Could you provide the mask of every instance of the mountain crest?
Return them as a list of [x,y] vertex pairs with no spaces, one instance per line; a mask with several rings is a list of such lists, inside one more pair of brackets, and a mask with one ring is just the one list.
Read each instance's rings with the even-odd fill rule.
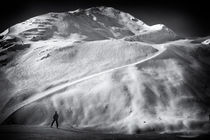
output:
[[[106,7],[102,6],[100,7],[94,7],[86,9],[78,9],[74,11],[70,11],[65,13],[50,13],[38,16],[27,20],[21,23],[15,25],[9,28],[9,33],[4,34],[10,36],[15,36],[23,40],[30,41],[34,41],[45,40],[56,37],[70,38],[74,35],[83,40],[89,41],[94,40],[115,39],[132,38],[136,38],[136,35],[142,39],[133,39],[136,41],[150,42],[159,43],[164,42],[169,40],[173,40],[176,38],[176,34],[165,26],[160,24],[152,26],[145,25],[145,23],[129,14],[113,8],[111,7]],[[149,39],[146,37],[150,37]]]

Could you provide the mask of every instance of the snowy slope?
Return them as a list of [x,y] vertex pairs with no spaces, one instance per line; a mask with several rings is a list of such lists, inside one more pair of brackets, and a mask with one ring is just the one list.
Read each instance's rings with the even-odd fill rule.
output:
[[154,25],[150,27],[150,30],[146,31],[146,32],[131,36],[127,37],[125,37],[125,40],[130,41],[139,41],[153,43],[161,43],[169,41],[172,41],[179,38],[175,33],[164,25],[160,24],[156,24],[158,25]]
[[[39,94],[43,94],[51,90],[54,91],[48,96],[43,97],[39,100],[28,104],[17,111],[9,117],[5,123],[13,122],[19,124],[49,125],[51,120],[47,119],[52,115],[54,110],[58,110],[61,117],[60,122],[61,127],[73,127],[81,129],[109,132],[132,133],[138,133],[141,131],[175,132],[208,131],[210,126],[206,123],[208,119],[209,105],[209,84],[210,80],[208,68],[208,64],[200,60],[207,59],[203,54],[207,50],[195,52],[200,47],[187,41],[173,42],[167,45],[167,50],[152,59],[139,64],[133,65],[105,73],[69,86],[62,86],[71,81],[65,81],[52,85]],[[23,101],[34,97],[33,96],[25,97],[22,91],[22,95],[15,94],[10,100],[3,110],[9,109]],[[52,90],[61,86],[60,90]]]
[[[64,40],[58,41],[53,44],[48,44],[48,42],[38,42],[33,44],[30,48],[26,54],[19,56],[15,61],[11,61],[7,66],[8,67],[4,74],[8,75],[7,79],[15,84],[15,88],[16,95],[12,98],[15,98],[21,94],[26,94],[29,92],[39,92],[52,85],[62,82],[75,80],[85,76],[100,72],[109,69],[128,64],[135,62],[155,53],[157,50],[151,46],[147,45],[137,42],[129,42],[117,40],[109,40],[88,42],[75,44]],[[17,65],[14,67],[12,66]]]

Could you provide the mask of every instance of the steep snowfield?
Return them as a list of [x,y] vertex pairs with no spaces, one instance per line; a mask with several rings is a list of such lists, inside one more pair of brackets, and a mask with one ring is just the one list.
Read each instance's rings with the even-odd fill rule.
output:
[[[16,97],[22,98],[26,98],[23,96],[30,96],[30,94],[34,95],[36,92],[40,92],[60,83],[70,82],[89,75],[128,64],[133,63],[153,54],[158,50],[148,45],[138,42],[129,42],[117,40],[108,40],[98,41],[79,43],[73,43],[66,40],[56,40],[57,42],[50,43],[50,41],[44,42],[39,42],[32,44],[25,54],[18,56],[15,60],[10,62],[7,66],[8,67],[4,72],[8,80],[12,82],[15,86],[13,90],[14,90],[14,94],[8,102],[7,104],[4,102],[7,100],[1,101],[1,108],[3,104],[9,105],[14,105],[20,100]],[[8,92],[6,96],[9,96]]]
[[108,132],[133,133],[140,133],[144,131],[173,132],[208,131],[210,127],[208,123],[209,103],[210,96],[209,92],[210,74],[209,59],[210,50],[199,42],[196,43],[191,40],[179,40],[174,32],[163,25],[157,25],[149,26],[129,14],[120,11],[109,7],[97,7],[84,10],[80,9],[64,13],[51,13],[35,17],[21,23],[15,25],[0,35],[4,36],[0,44],[0,87],[1,91],[0,96],[0,122],[6,124],[19,124],[42,125],[47,126],[52,122],[51,117],[56,109],[60,115],[60,127],[68,128],[73,127],[80,129]]

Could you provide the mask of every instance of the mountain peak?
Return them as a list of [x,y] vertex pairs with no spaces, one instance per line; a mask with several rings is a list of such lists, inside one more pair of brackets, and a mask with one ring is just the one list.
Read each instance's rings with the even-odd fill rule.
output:
[[69,13],[76,13],[87,12],[100,13],[104,11],[115,12],[120,12],[120,11],[111,7],[99,6],[97,7],[93,7],[85,9],[80,8],[73,11],[69,11]]
[[[77,37],[83,40],[89,41],[94,40],[101,40],[113,38],[116,39],[122,39],[122,38],[144,34],[147,33],[153,36],[152,34],[160,31],[164,31],[164,35],[160,38],[167,36],[167,32],[174,35],[169,37],[174,37],[175,35],[172,30],[169,29],[165,26],[160,24],[152,26],[148,26],[142,21],[134,17],[128,13],[109,7],[99,6],[101,7],[93,7],[86,9],[79,9],[72,11],[61,13],[50,13],[32,18],[21,23],[15,25],[8,29],[7,35],[15,36],[24,40],[34,41],[45,40],[56,37],[70,38],[77,33]],[[159,42],[161,41],[150,40],[153,42]],[[157,40],[159,35],[155,34]],[[141,39],[142,42],[146,39]]]

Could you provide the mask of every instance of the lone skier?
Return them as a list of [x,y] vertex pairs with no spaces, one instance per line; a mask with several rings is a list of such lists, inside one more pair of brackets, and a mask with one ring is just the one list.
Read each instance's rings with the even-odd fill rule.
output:
[[209,115],[209,122],[210,120],[210,113]]
[[58,120],[59,116],[57,112],[56,110],[53,116],[53,120],[51,124],[51,128],[53,126],[54,122],[56,122],[56,126],[58,129]]

